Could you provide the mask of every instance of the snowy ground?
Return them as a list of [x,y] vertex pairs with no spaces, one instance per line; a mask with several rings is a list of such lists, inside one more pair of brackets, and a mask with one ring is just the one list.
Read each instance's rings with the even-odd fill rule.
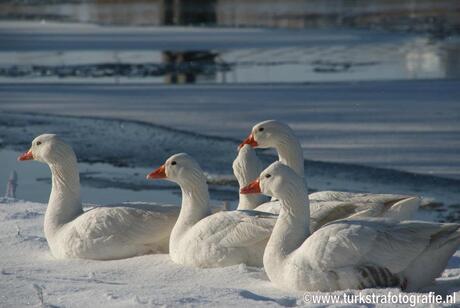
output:
[[[155,306],[159,305],[174,306],[178,305],[201,306],[290,306],[305,305],[302,293],[281,292],[271,285],[262,269],[234,266],[229,268],[200,270],[178,266],[172,263],[166,255],[150,255],[123,260],[106,262],[77,260],[57,261],[50,254],[42,232],[43,214],[47,204],[24,202],[0,203],[0,246],[7,248],[0,251],[0,298],[4,307],[39,305],[41,295],[45,304],[63,307],[78,307],[86,305],[106,307]],[[13,149],[27,148],[30,139],[40,131],[57,131],[73,145],[83,162],[111,161],[111,157],[119,157],[116,163],[127,166],[139,166],[133,174],[132,169],[108,168],[98,164],[83,164],[82,184],[105,188],[102,190],[124,188],[141,189],[136,200],[162,200],[157,193],[166,187],[153,187],[143,178],[149,164],[158,165],[162,159],[179,146],[185,147],[209,169],[218,174],[212,195],[216,196],[216,190],[222,192],[219,182],[228,178],[230,161],[233,157],[237,142],[229,138],[215,138],[137,122],[114,120],[36,115],[17,113],[3,113],[0,119],[0,137],[5,145]],[[412,193],[434,198],[446,204],[434,212],[421,211],[422,218],[445,220],[446,214],[439,217],[432,215],[439,210],[447,210],[448,205],[455,209],[456,205],[451,203],[458,200],[458,180],[433,177],[370,167],[307,161],[310,186],[321,189],[346,188],[353,190],[364,190]],[[450,265],[436,285],[426,290],[445,295],[454,292],[460,299],[460,250],[451,260]],[[8,150],[3,168],[16,164],[22,177],[35,176],[33,169],[38,167],[38,163],[30,162],[15,163],[14,159],[18,152]],[[33,187],[41,189],[44,196],[49,192],[49,182],[41,180],[37,183],[29,182],[21,188]],[[225,180],[223,190],[233,191],[226,198],[236,199],[236,187],[228,187]],[[388,290],[366,290],[364,294],[385,294]],[[41,178],[49,172],[44,165]],[[101,140],[115,140],[109,143],[97,143]],[[272,156],[264,154],[264,159],[273,160]],[[164,152],[154,152],[156,146]],[[400,293],[395,289],[390,289],[394,294]],[[346,294],[359,294],[355,290]]]
[[[268,280],[262,269],[247,267],[243,265],[217,269],[195,269],[176,265],[169,260],[167,255],[150,255],[115,261],[63,260],[56,261],[50,254],[42,232],[43,215],[46,205],[27,202],[0,203],[0,246],[3,247],[0,252],[0,307],[40,306],[40,292],[44,303],[50,307],[115,307],[162,306],[171,307],[180,305],[214,307],[247,306],[255,307],[304,305],[302,293],[284,292],[276,289]],[[441,295],[446,295],[456,291],[457,302],[460,298],[460,250],[451,260],[448,268],[434,286],[427,289]],[[396,294],[401,292],[396,289],[375,290],[367,289],[364,294],[383,294],[390,291]],[[358,294],[358,291],[345,291],[350,294]],[[388,307],[383,304],[375,307]]]

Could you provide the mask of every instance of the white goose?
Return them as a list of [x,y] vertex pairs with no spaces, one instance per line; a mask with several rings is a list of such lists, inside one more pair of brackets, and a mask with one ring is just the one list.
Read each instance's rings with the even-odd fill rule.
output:
[[125,258],[155,252],[167,252],[170,233],[178,216],[179,208],[170,206],[150,205],[146,208],[137,208],[133,205],[97,207],[84,212],[81,204],[79,176],[76,157],[72,148],[53,134],[43,134],[34,139],[30,150],[20,156],[17,160],[36,160],[49,165],[52,175],[52,189],[44,220],[44,232],[53,256],[60,259],[69,258],[96,259],[100,260]]
[[[328,209],[335,212],[339,210],[342,214],[333,219],[349,217],[351,215],[355,215],[354,217],[387,217],[402,220],[411,219],[417,211],[421,202],[420,198],[412,197],[404,195],[388,194],[356,193],[334,191],[323,191],[310,194],[309,198],[314,208],[318,204],[323,204],[324,210]],[[247,138],[240,144],[240,150],[246,144],[256,148],[274,148],[277,152],[279,157],[279,161],[293,169],[298,175],[304,178],[304,165],[303,152],[299,141],[290,127],[283,123],[273,120],[267,120],[256,124]],[[256,210],[266,210],[275,213],[279,211],[279,205],[273,204],[266,204]],[[355,206],[353,207],[347,206],[348,210],[338,208],[342,206],[342,201]],[[250,162],[246,162],[253,164],[257,159],[252,158]],[[250,166],[246,166],[245,170],[250,170]],[[244,163],[240,161],[240,166]]]
[[[334,220],[353,217],[353,218],[379,216],[386,216],[395,213],[394,209],[398,207],[404,209],[409,208],[408,204],[413,203],[415,208],[420,201],[416,198],[407,197],[401,201],[397,200],[389,204],[386,202],[394,200],[386,195],[373,195],[372,198],[366,199],[370,194],[342,193],[341,197],[336,200],[326,200],[310,199],[311,222],[310,227],[312,232],[327,223]],[[233,163],[233,170],[239,184],[240,189],[246,186],[253,180],[259,176],[255,174],[262,172],[261,162],[258,158],[253,148],[246,144],[241,147],[236,158]],[[279,200],[267,201],[269,199],[262,194],[240,194],[238,210],[246,209],[278,214],[281,208]],[[385,212],[388,208],[393,208],[394,211]],[[405,218],[404,215],[400,215],[397,219]],[[381,200],[376,199],[380,196]]]
[[[246,186],[259,176],[263,169],[262,163],[251,146],[247,145],[243,145],[239,150],[237,156],[232,164],[233,172],[239,184],[240,189]],[[261,194],[239,194],[239,202],[237,210],[252,210],[269,200],[265,195]]]
[[391,219],[375,218],[335,221],[324,226],[310,235],[309,228],[309,207],[304,205],[308,193],[303,180],[292,169],[279,162],[275,162],[262,172],[259,178],[243,189],[242,194],[260,191],[270,196],[278,198],[281,203],[281,211],[265,251],[263,261],[266,273],[271,281],[282,289],[305,291],[327,291],[398,286],[407,291],[417,290],[430,284],[439,276],[446,266],[449,259],[460,244],[460,224],[444,224],[412,221],[400,222]]
[[198,267],[221,267],[244,263],[254,266],[262,266],[263,252],[276,220],[276,216],[271,214],[251,211],[225,211],[210,215],[210,210],[208,188],[204,174],[197,162],[184,152],[172,156],[160,167],[148,175],[148,179],[167,179],[180,185],[182,192],[182,207],[176,223],[171,233],[169,254],[174,263]]

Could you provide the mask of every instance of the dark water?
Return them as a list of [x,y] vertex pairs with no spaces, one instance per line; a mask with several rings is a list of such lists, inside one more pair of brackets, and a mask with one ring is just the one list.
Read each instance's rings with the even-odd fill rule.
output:
[[227,50],[203,50],[173,51],[151,50],[116,51],[111,49],[94,51],[88,49],[77,52],[69,51],[56,52],[52,51],[40,52],[24,51],[12,53],[0,53],[0,81],[25,81],[58,82],[81,81],[130,82],[143,82],[172,84],[195,83],[291,83],[341,81],[434,79],[458,79],[460,75],[460,40],[438,41],[416,37],[404,40],[386,41],[382,42],[377,39],[373,43],[354,45],[333,44],[319,46],[301,47],[254,48]]

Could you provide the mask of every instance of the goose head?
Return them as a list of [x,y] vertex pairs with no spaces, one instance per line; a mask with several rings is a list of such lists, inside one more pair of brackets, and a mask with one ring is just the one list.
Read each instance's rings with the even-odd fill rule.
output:
[[305,190],[304,181],[294,170],[280,162],[274,162],[261,173],[258,179],[255,180],[240,190],[241,194],[261,193],[282,200],[290,198],[295,194],[301,193]]
[[247,138],[240,144],[240,148],[246,144],[251,146],[255,148],[277,148],[279,145],[281,143],[288,138],[290,139],[295,136],[293,130],[287,125],[281,122],[274,120],[267,120],[257,124],[252,128],[251,132]]
[[148,174],[146,178],[154,180],[159,179],[163,179],[171,181],[176,183],[181,186],[196,183],[197,181],[202,182],[205,177],[203,171],[199,165],[192,157],[185,153],[179,153],[172,156],[166,160],[164,164],[152,172]]
[[233,172],[239,183],[240,187],[244,186],[248,184],[252,181],[257,178],[262,170],[262,165],[254,150],[250,145],[244,144],[240,149],[237,156],[233,162],[232,166]]
[[18,161],[30,160],[34,160],[51,165],[64,161],[68,161],[70,159],[76,161],[76,157],[74,152],[71,147],[62,141],[57,135],[53,134],[42,134],[34,139],[29,150],[18,157]]

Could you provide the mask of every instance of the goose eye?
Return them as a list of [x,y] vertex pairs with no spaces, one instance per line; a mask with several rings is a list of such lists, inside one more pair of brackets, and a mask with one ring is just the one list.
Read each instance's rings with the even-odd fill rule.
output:
[[264,129],[265,128],[261,127],[257,130],[260,132],[264,131]]
[[41,141],[37,141],[36,144],[37,146],[41,145]]
[[178,163],[175,161],[173,161],[172,160],[171,165],[176,165]]
[[265,178],[270,178],[271,176],[271,174],[267,174],[266,173]]

